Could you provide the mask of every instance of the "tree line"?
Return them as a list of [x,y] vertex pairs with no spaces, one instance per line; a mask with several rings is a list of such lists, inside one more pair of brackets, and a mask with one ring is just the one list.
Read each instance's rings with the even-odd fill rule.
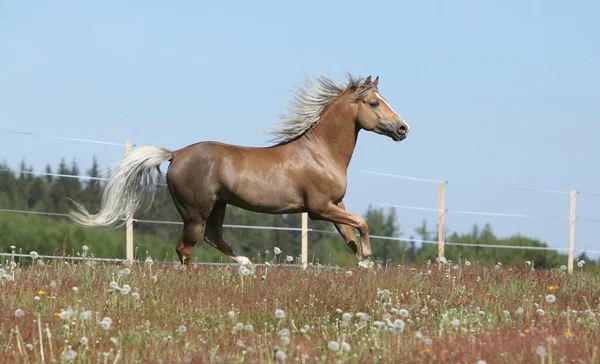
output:
[[[63,158],[54,170],[48,163],[45,169],[46,175],[38,175],[23,161],[18,172],[11,170],[6,163],[0,164],[0,209],[6,209],[58,213],[67,213],[71,207],[69,199],[81,202],[93,213],[99,209],[102,196],[101,168],[94,157],[90,168],[82,175],[75,159],[68,165]],[[0,212],[0,251],[5,252],[13,245],[25,253],[35,251],[40,254],[78,254],[84,245],[89,246],[89,252],[97,257],[125,258],[125,239],[124,228],[110,229],[91,229],[74,226],[66,217]],[[403,231],[393,208],[386,209],[369,206],[363,216],[368,224],[370,235],[409,239],[408,241],[372,239],[373,258],[383,264],[410,264],[417,265],[437,257],[437,244],[416,244],[413,240],[437,240],[437,226],[429,227],[426,220],[413,232]],[[277,259],[284,259],[288,255],[296,259],[300,256],[300,232],[294,231],[224,227],[224,237],[236,250],[257,262],[274,259],[273,248],[278,247],[284,253]],[[567,256],[551,250],[504,249],[480,247],[467,247],[446,245],[445,256],[454,262],[467,260],[491,263],[500,262],[505,265],[520,264],[531,261],[539,268],[556,268],[567,263]],[[148,254],[155,260],[177,260],[174,248],[181,231],[180,224],[134,223],[134,241],[137,259],[145,259]],[[309,233],[309,261],[315,264],[354,265],[357,261],[331,222],[309,220],[309,228],[319,231]],[[446,241],[483,245],[548,246],[544,242],[517,234],[502,239],[494,234],[490,225],[481,226],[474,225],[471,231],[464,233],[454,232],[446,236]],[[250,212],[228,205],[225,221],[225,225],[270,226],[298,228],[301,224],[301,214],[275,215]],[[160,187],[150,208],[134,217],[140,220],[180,222],[180,218],[165,187]],[[204,242],[200,236],[194,255],[194,260],[205,262],[230,262],[228,258]],[[600,261],[592,261],[583,254],[576,259],[586,259],[586,267],[595,267]],[[54,173],[64,175],[93,177],[88,180],[48,175]]]

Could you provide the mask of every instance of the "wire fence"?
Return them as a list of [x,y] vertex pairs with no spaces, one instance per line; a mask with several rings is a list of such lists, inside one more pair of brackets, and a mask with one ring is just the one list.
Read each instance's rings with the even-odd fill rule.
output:
[[[535,219],[562,220],[571,220],[570,224],[572,229],[575,220],[593,223],[600,223],[600,219],[572,216],[551,216],[500,212],[490,212],[448,209],[444,208],[443,195],[443,187],[449,181],[431,179],[366,170],[359,170],[360,172],[379,176],[404,179],[419,182],[439,184],[442,191],[438,208],[423,207],[384,203],[368,203],[374,205],[421,211],[436,212],[443,223],[443,217],[448,214],[455,214]],[[432,244],[478,248],[517,249],[551,251],[569,251],[569,263],[572,264],[574,252],[600,254],[600,250],[576,250],[573,245],[568,248],[537,246],[527,246],[488,244],[477,244],[447,241],[442,235],[438,241],[374,235],[369,235],[369,239],[376,239],[427,244]],[[120,143],[62,136],[56,136],[6,129],[0,129],[4,133],[15,134],[104,145],[127,147],[127,143]],[[224,224],[224,228],[267,230],[277,230],[310,233],[338,234],[338,232],[318,229],[269,226],[257,226]],[[24,170],[16,172],[31,175],[101,181],[107,181],[107,178],[88,176],[82,176],[58,173],[35,172]],[[10,209],[0,209],[0,213],[11,213],[63,217],[68,218],[67,214],[52,212],[34,211]],[[511,189],[522,191],[573,195],[574,191],[528,188],[520,187]],[[129,220],[138,223],[176,225],[183,225],[181,221],[166,221],[137,219],[133,218]],[[47,259],[93,259],[91,258],[51,256],[41,256]],[[120,262],[133,261],[132,259],[94,258],[104,261]],[[600,194],[592,193],[583,193],[582,195],[592,197],[600,197]],[[201,263],[194,264],[206,264],[210,265],[221,264],[226,265],[234,263]],[[2,168],[0,171],[12,172],[12,170]],[[574,194],[581,194],[578,190]],[[0,256],[8,254],[2,252]]]

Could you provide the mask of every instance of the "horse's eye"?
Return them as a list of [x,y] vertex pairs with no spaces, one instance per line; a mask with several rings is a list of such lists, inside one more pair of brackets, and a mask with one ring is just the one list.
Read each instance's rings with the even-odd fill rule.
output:
[[378,107],[379,105],[379,101],[375,100],[377,101],[373,101],[368,104],[373,108]]

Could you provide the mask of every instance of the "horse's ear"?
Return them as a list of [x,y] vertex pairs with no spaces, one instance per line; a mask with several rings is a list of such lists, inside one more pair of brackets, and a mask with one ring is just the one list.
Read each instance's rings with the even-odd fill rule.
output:
[[366,86],[370,84],[371,82],[371,75],[370,75],[365,79],[364,84],[364,86]]
[[374,79],[373,83],[376,87],[378,86],[379,76],[377,76],[375,80]]

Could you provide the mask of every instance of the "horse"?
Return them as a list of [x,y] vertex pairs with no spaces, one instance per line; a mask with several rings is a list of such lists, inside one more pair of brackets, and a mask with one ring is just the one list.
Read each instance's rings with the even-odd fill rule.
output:
[[[109,168],[99,212],[91,215],[82,204],[71,200],[75,207],[68,214],[71,220],[80,226],[112,228],[119,227],[140,208],[144,197],[149,195],[151,204],[157,186],[165,176],[160,170],[161,163],[169,162],[166,179],[169,194],[183,222],[183,230],[175,246],[181,264],[189,268],[194,248],[204,230],[204,241],[241,265],[253,265],[248,258],[239,254],[223,239],[222,229],[227,205],[232,205],[253,212],[276,214],[307,213],[311,220],[331,221],[357,259],[358,267],[371,268],[371,249],[367,224],[364,219],[347,211],[343,202],[347,187],[347,172],[361,129],[389,137],[396,143],[407,138],[410,127],[391,107],[378,90],[379,75],[373,82],[370,75],[365,79],[347,74],[347,84],[343,86],[324,74],[312,78],[306,76],[303,87],[297,87],[284,115],[266,133],[272,136],[269,146],[253,147],[235,145],[212,141],[197,142],[174,151],[155,146],[140,146],[127,153]],[[357,229],[360,236],[358,240],[353,228]]]

